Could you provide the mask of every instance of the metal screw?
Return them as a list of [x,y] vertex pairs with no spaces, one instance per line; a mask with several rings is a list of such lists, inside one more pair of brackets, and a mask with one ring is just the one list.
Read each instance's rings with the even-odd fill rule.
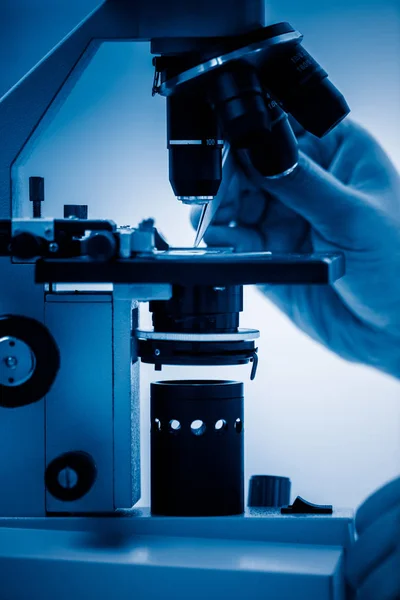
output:
[[52,253],[56,253],[59,249],[59,245],[56,243],[54,242],[49,244],[49,251]]
[[215,292],[222,291],[223,291],[227,288],[223,287],[213,287],[213,291],[217,291]]
[[15,369],[17,367],[18,363],[18,361],[16,357],[14,356],[9,356],[4,359],[4,362],[7,367],[11,369]]
[[60,485],[65,489],[72,489],[77,485],[78,481],[78,475],[75,470],[69,467],[66,467],[60,471],[57,478]]
[[161,352],[159,349],[155,349],[154,351],[154,355],[156,356],[160,356]]

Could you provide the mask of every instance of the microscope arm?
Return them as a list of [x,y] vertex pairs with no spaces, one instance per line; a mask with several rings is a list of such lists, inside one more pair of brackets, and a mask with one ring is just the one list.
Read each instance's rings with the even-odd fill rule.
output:
[[[103,3],[83,21],[36,66],[0,100],[0,126],[2,143],[0,145],[0,219],[18,215],[18,207],[14,205],[12,210],[13,175],[12,170],[19,156],[29,143],[31,149],[45,115],[50,117],[55,111],[49,109],[59,107],[99,47],[99,38],[116,37],[114,32],[123,29],[118,22],[110,18],[110,5]],[[132,26],[132,38],[135,33]]]
[[[262,26],[264,18],[264,1],[259,0],[249,3],[245,0],[235,2],[235,9],[229,8],[230,0],[198,0],[185,11],[178,0],[151,0],[105,0],[91,13],[8,92],[0,100],[0,219],[22,216],[16,195],[16,169],[22,154],[32,150],[42,127],[46,126],[68,95],[103,41],[148,41],[154,38],[182,36],[212,36],[236,34],[243,30],[249,30]],[[196,13],[196,19],[191,18]]]

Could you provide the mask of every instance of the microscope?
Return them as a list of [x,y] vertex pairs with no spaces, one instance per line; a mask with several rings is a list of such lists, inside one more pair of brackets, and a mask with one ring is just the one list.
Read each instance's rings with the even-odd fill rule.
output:
[[[324,71],[302,45],[302,35],[287,23],[266,23],[264,0],[195,0],[187,4],[174,0],[105,0],[11,90],[0,101],[0,438],[2,442],[0,512],[1,597],[5,600],[65,598],[128,599],[246,598],[344,600],[343,555],[353,536],[352,513],[309,503],[298,497],[291,505],[288,478],[261,476],[252,478],[248,504],[245,508],[244,453],[244,383],[225,380],[162,380],[151,384],[151,505],[149,510],[134,508],[140,497],[140,435],[139,362],[153,365],[160,372],[164,365],[251,365],[251,379],[256,376],[258,330],[240,328],[244,285],[269,284],[329,285],[344,274],[344,260],[341,254],[301,254],[239,253],[227,248],[172,248],[149,219],[136,226],[119,227],[113,221],[90,219],[86,205],[65,205],[63,215],[42,218],[45,181],[34,173],[29,178],[29,199],[20,198],[18,165],[22,157],[33,150],[38,135],[61,104],[102,42],[150,41],[155,75],[148,92],[166,97],[169,179],[178,202],[203,206],[198,241],[212,219],[238,160],[264,178],[288,177],[297,167],[298,149],[288,114],[310,133],[322,138],[348,114],[349,108]],[[152,330],[139,329],[139,303],[148,301],[153,321]]]

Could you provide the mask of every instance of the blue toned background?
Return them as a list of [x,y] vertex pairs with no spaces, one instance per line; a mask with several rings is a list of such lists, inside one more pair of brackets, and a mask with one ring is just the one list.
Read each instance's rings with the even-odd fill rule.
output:
[[[272,473],[291,476],[294,492],[317,502],[354,507],[373,489],[398,474],[400,461],[400,385],[392,379],[366,368],[345,363],[300,333],[253,289],[248,289],[242,325],[261,329],[259,374],[256,382],[246,384],[246,473]],[[25,157],[20,169],[21,181],[27,181],[30,175],[43,175],[46,179],[48,216],[61,216],[63,203],[89,203],[91,217],[111,218],[121,224],[134,223],[144,217],[156,215],[159,227],[174,245],[191,245],[194,237],[188,222],[188,209],[175,200],[168,184],[164,99],[151,97],[152,69],[148,45],[117,43],[103,46],[54,120],[44,133],[31,156]],[[400,146],[397,138],[400,127],[400,11],[397,0],[368,1],[334,0],[315,1],[273,0],[268,5],[268,21],[288,20],[304,33],[306,46],[322,64],[345,95],[353,111],[353,118],[373,132],[400,169]],[[95,0],[5,0],[0,0],[0,95],[12,85],[81,18],[97,4]],[[148,463],[149,447],[148,390],[150,381],[157,378],[149,366],[142,367],[143,482],[143,504],[148,503]],[[167,368],[162,377],[176,378],[205,377],[248,379],[249,368],[236,367],[221,369]],[[26,200],[26,185],[20,188],[21,199]],[[143,322],[149,323],[143,308]]]

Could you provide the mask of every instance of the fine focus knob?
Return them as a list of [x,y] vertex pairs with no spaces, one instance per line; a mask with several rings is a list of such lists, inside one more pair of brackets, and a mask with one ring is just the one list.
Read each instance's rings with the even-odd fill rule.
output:
[[45,252],[46,248],[45,240],[31,233],[26,232],[15,235],[12,239],[10,247],[11,253],[12,256],[21,260],[29,260],[41,256]]
[[249,486],[248,505],[250,507],[264,507],[279,508],[283,506],[287,506],[290,502],[290,497],[291,483],[290,479],[286,477],[262,475],[255,475],[251,477]]
[[97,477],[97,471],[95,463],[93,459],[88,453],[80,451],[73,451],[61,455],[52,461],[47,467],[45,477],[46,488],[50,494],[59,500],[64,501],[74,501],[78,500],[88,493],[92,487]]
[[91,258],[98,261],[106,261],[116,256],[116,241],[112,233],[107,231],[100,231],[91,234],[90,236],[86,241],[86,254]]
[[0,317],[0,406],[8,408],[15,408],[25,406],[40,400],[48,393],[57,375],[60,365],[60,357],[57,344],[47,328],[41,323],[33,319],[23,316],[7,315]]

